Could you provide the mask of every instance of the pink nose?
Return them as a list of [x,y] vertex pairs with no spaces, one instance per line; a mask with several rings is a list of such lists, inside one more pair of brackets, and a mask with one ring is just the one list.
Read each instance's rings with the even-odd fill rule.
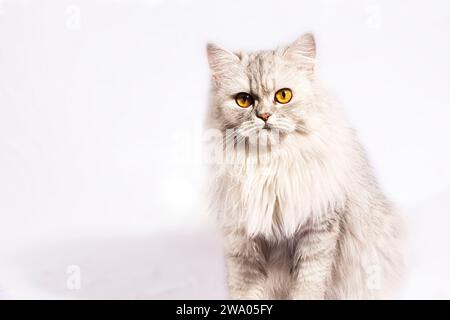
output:
[[265,121],[267,121],[271,115],[272,114],[265,112],[267,113],[257,113],[257,116],[261,119]]

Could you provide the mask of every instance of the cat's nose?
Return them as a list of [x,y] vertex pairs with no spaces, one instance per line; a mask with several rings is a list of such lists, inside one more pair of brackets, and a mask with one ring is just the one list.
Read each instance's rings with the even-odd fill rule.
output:
[[256,116],[263,120],[266,121],[267,121],[272,114],[267,112],[263,112],[265,113],[259,113],[255,114],[258,115]]

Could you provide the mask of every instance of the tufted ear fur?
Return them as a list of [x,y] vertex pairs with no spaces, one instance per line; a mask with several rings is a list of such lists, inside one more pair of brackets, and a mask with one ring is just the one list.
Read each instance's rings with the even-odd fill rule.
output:
[[235,54],[225,49],[224,49],[217,45],[212,43],[207,43],[207,53],[208,61],[211,71],[214,80],[219,80],[224,74],[227,71],[234,66],[235,66],[240,62],[240,58]]
[[313,71],[315,63],[316,51],[316,47],[314,35],[310,33],[306,33],[301,36],[288,47],[285,52],[284,56],[301,67],[309,70]]

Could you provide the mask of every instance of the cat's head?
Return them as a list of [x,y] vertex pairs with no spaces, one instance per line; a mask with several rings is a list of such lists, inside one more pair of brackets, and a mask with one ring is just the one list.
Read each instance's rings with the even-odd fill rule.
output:
[[262,133],[275,132],[283,135],[306,132],[308,115],[314,107],[315,94],[314,89],[314,76],[316,49],[315,42],[313,35],[308,33],[303,35],[289,46],[270,51],[261,51],[254,53],[233,53],[214,44],[208,44],[207,53],[213,81],[213,101],[210,112],[210,120],[216,128],[221,130],[234,129],[241,135],[246,136],[258,135]]

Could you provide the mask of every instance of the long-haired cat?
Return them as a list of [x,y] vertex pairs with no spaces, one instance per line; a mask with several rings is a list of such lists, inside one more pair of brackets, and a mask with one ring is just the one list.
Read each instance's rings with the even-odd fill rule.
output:
[[230,297],[236,299],[351,299],[390,297],[399,278],[401,263],[400,243],[402,226],[399,217],[378,186],[364,152],[342,111],[319,84],[315,71],[316,44],[312,34],[304,34],[291,45],[271,51],[233,53],[213,44],[207,44],[207,54],[212,76],[212,95],[207,117],[207,127],[218,132],[214,144],[221,155],[215,158],[211,168],[212,202],[224,234]]

